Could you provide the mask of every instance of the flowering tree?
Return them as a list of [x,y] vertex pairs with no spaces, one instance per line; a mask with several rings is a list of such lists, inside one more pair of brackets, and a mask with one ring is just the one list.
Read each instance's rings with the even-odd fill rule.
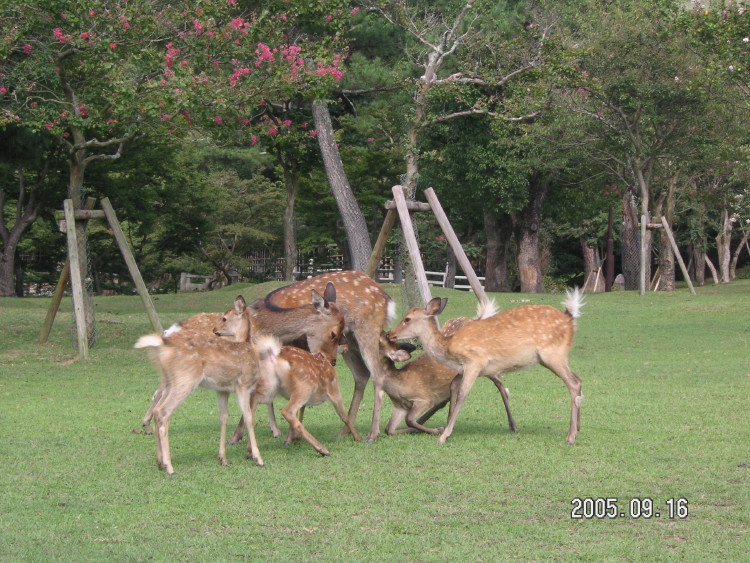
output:
[[[321,2],[306,3],[303,9],[282,1],[258,5],[232,0],[210,0],[199,3],[167,4],[153,0],[134,2],[41,0],[29,6],[5,4],[0,13],[4,25],[0,45],[0,126],[8,123],[52,136],[62,149],[69,167],[68,196],[79,208],[85,195],[85,171],[89,162],[119,159],[128,143],[141,135],[183,135],[198,128],[209,134],[251,138],[261,100],[289,98],[291,92],[307,91],[311,95],[335,81],[338,71],[333,65],[336,34],[322,34],[313,42],[294,32],[314,24],[324,29],[337,24],[333,17],[327,18]],[[85,234],[79,226],[79,240],[85,245]]]

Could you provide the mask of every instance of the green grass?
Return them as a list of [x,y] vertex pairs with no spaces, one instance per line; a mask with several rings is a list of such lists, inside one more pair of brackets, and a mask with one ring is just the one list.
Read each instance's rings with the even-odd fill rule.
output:
[[[198,390],[175,413],[170,430],[175,478],[156,469],[153,437],[135,433],[157,383],[157,374],[143,351],[131,348],[138,336],[152,331],[137,297],[97,297],[98,341],[88,361],[75,360],[70,301],[64,302],[46,347],[36,342],[50,299],[0,299],[0,561],[193,560],[197,561],[384,560],[442,561],[447,560],[745,560],[750,552],[750,467],[748,401],[750,394],[750,281],[742,280],[726,286],[699,288],[697,297],[684,290],[640,296],[630,291],[587,296],[570,364],[583,380],[582,427],[575,446],[565,446],[570,401],[563,383],[542,367],[505,377],[519,433],[509,434],[500,398],[490,381],[480,380],[468,398],[451,438],[442,447],[429,435],[384,436],[372,445],[334,436],[341,426],[330,404],[307,411],[305,426],[332,451],[331,457],[321,458],[305,443],[285,448],[267,431],[265,410],[260,408],[257,436],[266,467],[260,468],[244,458],[245,445],[229,448],[229,467],[217,464],[218,422],[215,393]],[[228,309],[238,291],[250,301],[278,285],[234,286],[210,293],[159,296],[156,305],[164,325],[201,311]],[[575,498],[618,497],[620,510],[627,512],[630,499],[653,499],[661,518],[571,519],[571,501]],[[475,302],[471,294],[444,290],[433,293],[451,298],[442,318],[474,314]],[[527,302],[560,305],[561,295],[496,294],[501,309]],[[665,502],[672,498],[688,499],[688,519],[668,519]],[[370,387],[356,424],[366,434],[373,404]],[[346,402],[352,395],[352,377],[341,361],[338,369]],[[384,286],[402,304],[399,287]],[[439,413],[431,424],[442,424],[446,413]],[[232,399],[233,423],[239,409]]]

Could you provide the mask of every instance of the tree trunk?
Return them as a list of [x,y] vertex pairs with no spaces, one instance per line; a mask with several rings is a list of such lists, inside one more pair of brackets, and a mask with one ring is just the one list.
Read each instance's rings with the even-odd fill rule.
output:
[[583,292],[595,292],[600,291],[599,287],[603,288],[603,272],[598,272],[601,264],[596,248],[590,245],[586,239],[582,237],[579,240],[581,246],[583,259],[583,267],[584,279]]
[[518,217],[516,233],[517,247],[518,245],[517,259],[521,289],[521,293],[544,293],[544,285],[541,264],[540,239],[540,232],[542,217],[542,209],[548,186],[552,178],[552,173],[543,178],[533,177],[530,185],[529,200],[526,208]]
[[740,242],[736,248],[733,254],[730,265],[730,279],[732,280],[736,279],[736,268],[739,257],[742,252],[748,244],[748,232],[742,231],[743,236]]
[[510,251],[510,244],[513,230],[512,217],[508,214],[497,215],[487,211],[484,215],[484,226],[487,239],[487,245],[485,271],[485,290],[489,292],[512,292],[508,268]]
[[31,189],[27,191],[25,176],[22,170],[18,170],[19,190],[13,226],[8,229],[4,214],[6,201],[5,192],[0,188],[0,235],[3,245],[0,255],[0,297],[7,297],[22,296],[22,291],[18,292],[19,280],[13,280],[21,270],[16,263],[18,245],[25,234],[37,219],[42,208],[42,204],[39,200],[39,191],[46,176],[50,160],[47,159],[39,173],[37,180]]
[[624,290],[637,290],[639,286],[640,260],[640,238],[638,228],[637,209],[632,191],[628,188],[623,196],[623,217],[621,239],[621,267],[624,279]]
[[446,251],[446,269],[444,287],[452,289],[455,287],[455,279],[457,272],[457,259],[455,254],[449,245]]
[[[666,230],[662,228],[659,231],[659,259],[660,281],[658,289],[662,291],[674,291],[675,287],[675,259],[673,250],[668,236]],[[678,171],[669,178],[667,189],[660,198],[655,208],[654,216],[660,218],[663,212],[668,224],[671,228],[673,220],[675,204],[675,194],[679,171]]]
[[721,211],[721,231],[716,238],[716,243],[719,262],[718,266],[720,283],[730,283],[730,272],[729,270],[731,258],[730,248],[732,227],[728,211],[726,208]]
[[706,262],[705,243],[701,244],[693,243],[692,248],[692,271],[694,280],[696,285],[701,286],[705,285],[705,274]]
[[335,140],[329,111],[325,103],[318,102],[313,104],[313,115],[317,133],[317,137],[325,165],[327,176],[343,222],[347,237],[350,255],[352,259],[351,269],[365,271],[372,250],[366,222],[355,199],[345,174],[337,145]]
[[298,166],[290,159],[284,159],[283,155],[280,150],[276,157],[282,167],[287,196],[283,219],[284,247],[284,280],[290,282],[294,282],[294,269],[296,264],[298,252],[296,237],[295,212],[295,206],[299,185],[299,177]]

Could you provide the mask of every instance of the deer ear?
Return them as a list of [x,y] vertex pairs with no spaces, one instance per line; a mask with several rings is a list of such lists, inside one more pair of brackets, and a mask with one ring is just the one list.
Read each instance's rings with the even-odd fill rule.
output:
[[315,308],[318,312],[325,312],[328,308],[328,304],[324,298],[320,296],[318,292],[314,290],[311,290],[312,298],[312,303]]
[[238,295],[234,302],[234,309],[237,314],[241,314],[245,311],[246,307],[246,304],[245,300],[242,295]]
[[334,284],[330,282],[328,282],[325,289],[323,298],[329,303],[333,303],[336,302],[336,290]]
[[439,315],[444,309],[447,304],[448,298],[439,298],[435,297],[429,302],[425,308],[425,311],[428,315],[433,316]]

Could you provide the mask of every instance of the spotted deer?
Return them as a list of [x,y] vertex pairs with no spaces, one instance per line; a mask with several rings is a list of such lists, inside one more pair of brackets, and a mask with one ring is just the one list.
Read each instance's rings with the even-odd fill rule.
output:
[[[335,338],[338,343],[338,335],[341,331],[344,323],[344,317],[335,305],[336,291],[333,284],[326,284],[322,297],[317,291],[313,290],[308,293],[309,303],[283,311],[271,311],[261,305],[247,306],[244,298],[240,295],[235,299],[233,307],[222,313],[203,313],[190,317],[171,326],[164,334],[168,336],[183,330],[190,330],[231,339],[240,342],[247,340],[252,328],[255,334],[262,334],[274,336],[283,344],[297,342],[303,344],[314,353],[323,353],[335,362],[337,345],[332,344]],[[152,398],[151,404],[142,421],[143,431],[149,435],[153,410],[160,397],[162,384]],[[278,438],[280,433],[276,422],[272,403],[268,403],[269,424],[273,436]]]
[[282,415],[289,424],[289,430],[284,444],[287,445],[298,439],[303,438],[318,452],[325,457],[331,454],[303,425],[297,413],[307,406],[316,406],[329,400],[355,441],[362,439],[350,422],[344,407],[336,372],[330,360],[321,354],[314,354],[293,346],[282,346],[275,361],[276,386],[271,388],[257,388],[250,396],[250,410],[253,411],[259,403],[270,402],[278,394],[289,400],[282,410]]
[[[381,332],[380,337],[381,363],[386,376],[384,380],[384,390],[393,403],[393,411],[384,431],[389,435],[418,432],[424,432],[437,435],[442,432],[443,428],[428,428],[423,425],[434,414],[448,403],[451,395],[451,384],[457,374],[456,370],[438,362],[426,353],[409,362],[415,346],[411,344],[391,340],[386,332]],[[499,376],[494,375],[489,377],[500,392],[505,406],[510,430],[516,432],[517,428],[510,410],[507,390]],[[448,322],[441,330],[444,336],[448,336],[457,324]],[[463,325],[468,319],[452,319]],[[399,425],[405,421],[407,428],[398,429]],[[408,362],[400,367],[396,367],[396,362]]]
[[[282,312],[301,305],[311,290],[321,291],[328,282],[335,284],[336,290],[336,305],[345,317],[345,333],[348,344],[348,351],[342,354],[354,377],[355,387],[348,413],[349,421],[354,425],[367,382],[371,375],[375,391],[372,421],[367,440],[372,441],[379,436],[379,422],[383,396],[383,380],[385,376],[379,361],[379,334],[393,319],[395,312],[395,305],[389,296],[370,278],[362,272],[354,271],[341,271],[321,274],[276,290],[266,296],[263,303],[270,310]],[[344,428],[341,433],[346,434],[349,428]]]
[[494,314],[489,310],[477,320],[467,323],[450,336],[444,336],[437,328],[437,317],[445,308],[448,299],[433,298],[425,308],[412,308],[387,335],[393,340],[419,338],[426,352],[436,360],[459,372],[451,388],[451,409],[447,424],[437,441],[443,444],[452,433],[458,415],[469,391],[479,376],[490,377],[540,364],[557,375],[567,386],[571,399],[571,412],[567,443],[573,445],[580,426],[581,380],[569,367],[568,358],[576,328],[575,319],[579,317],[584,298],[578,288],[568,291],[563,312],[549,305],[525,305]]
[[276,386],[275,363],[278,346],[273,339],[254,342],[250,339],[240,342],[218,339],[207,334],[188,330],[183,330],[168,336],[154,334],[143,336],[136,341],[135,348],[149,348],[149,356],[161,371],[163,384],[160,396],[153,410],[155,425],[156,457],[158,466],[170,475],[174,474],[169,443],[169,426],[172,413],[199,385],[216,391],[220,419],[219,462],[227,466],[226,449],[226,427],[228,419],[228,398],[231,392],[235,392],[245,421],[248,434],[248,457],[254,459],[259,465],[263,464],[255,439],[253,412],[250,408],[250,396],[268,394]]

